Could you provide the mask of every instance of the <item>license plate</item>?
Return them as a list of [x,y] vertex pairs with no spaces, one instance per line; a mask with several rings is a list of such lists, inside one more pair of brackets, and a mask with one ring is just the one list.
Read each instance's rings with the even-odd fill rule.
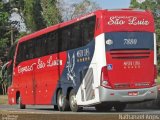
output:
[[138,96],[138,92],[136,91],[132,92],[128,92],[128,95],[131,96]]

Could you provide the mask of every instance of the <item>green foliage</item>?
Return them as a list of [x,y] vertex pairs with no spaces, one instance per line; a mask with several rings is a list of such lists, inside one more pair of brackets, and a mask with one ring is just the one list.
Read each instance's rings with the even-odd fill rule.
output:
[[4,38],[0,38],[0,48],[7,47],[8,38],[4,36]]
[[41,0],[42,14],[43,17],[46,24],[46,26],[50,26],[58,23],[61,22],[61,15],[59,9],[57,7],[57,0]]
[[[40,0],[21,0],[17,2],[20,2],[15,5],[15,6],[19,7],[19,11],[23,18],[27,27],[27,29],[29,32],[33,32],[43,28],[47,26],[44,23],[44,21],[41,14],[42,9],[40,4]],[[13,0],[13,4],[14,3],[18,0]]]
[[39,30],[48,26],[50,26],[59,23],[61,20],[61,16],[59,12],[59,10],[56,5],[57,4],[57,0],[11,0],[12,7],[14,7],[18,8],[19,12],[18,10],[19,13],[23,18],[25,22],[27,29],[28,32],[33,32]]
[[6,12],[3,2],[0,1],[0,27],[2,30],[2,26],[5,26],[8,20],[9,14]]
[[1,50],[7,46],[8,41],[9,37],[8,34],[9,32],[7,28],[5,27],[8,25],[8,21],[9,15],[7,11],[6,10],[5,5],[1,0],[0,3],[0,50]]
[[34,5],[34,0],[28,0],[24,1],[24,8],[23,12],[25,21],[27,28],[30,28],[31,31],[36,31],[37,30],[35,20],[34,22],[34,17],[32,16],[34,16],[33,12],[34,14],[33,10],[34,8],[33,3]]

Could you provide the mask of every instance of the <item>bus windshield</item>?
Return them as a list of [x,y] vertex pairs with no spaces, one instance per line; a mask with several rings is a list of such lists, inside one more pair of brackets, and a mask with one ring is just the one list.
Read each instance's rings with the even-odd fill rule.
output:
[[153,50],[154,48],[154,37],[153,33],[149,32],[110,32],[105,34],[105,39],[106,49],[107,51],[120,50]]

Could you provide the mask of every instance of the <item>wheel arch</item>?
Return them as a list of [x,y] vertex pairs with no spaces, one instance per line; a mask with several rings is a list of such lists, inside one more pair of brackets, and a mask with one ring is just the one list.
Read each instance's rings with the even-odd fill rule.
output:
[[57,105],[57,99],[59,90],[63,90],[62,89],[61,87],[58,87],[55,92],[53,96],[52,103],[53,105]]
[[57,101],[58,95],[59,90],[62,90],[63,94],[65,95],[68,100],[69,100],[69,95],[72,89],[73,89],[75,88],[71,87],[66,88],[68,87],[64,88],[59,87],[58,89],[57,87],[53,100],[53,105],[57,105]]

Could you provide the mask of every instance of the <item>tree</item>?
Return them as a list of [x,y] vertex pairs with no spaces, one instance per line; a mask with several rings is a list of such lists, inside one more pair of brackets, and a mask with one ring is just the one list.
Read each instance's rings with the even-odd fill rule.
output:
[[11,9],[13,9],[17,8],[17,13],[22,17],[22,21],[23,19],[27,28],[27,30],[29,33],[32,32],[36,31],[45,27],[46,27],[46,26],[42,17],[41,13],[42,9],[40,5],[40,0],[10,0],[10,5]]
[[72,19],[80,16],[94,11],[101,8],[99,6],[97,3],[90,0],[82,0],[81,2],[77,3],[76,2],[72,3],[68,3],[68,4],[62,0],[63,1],[59,2],[59,8],[63,17],[63,19],[64,21]]
[[5,63],[1,69],[0,77],[1,75],[0,79],[0,83],[2,87],[3,94],[4,96],[7,92],[8,83],[7,78],[7,64],[9,63]]
[[0,0],[0,84],[1,86],[5,85],[2,83],[4,83],[2,78],[1,69],[2,66],[4,62],[4,51],[7,46],[9,38],[8,36],[9,32],[8,28],[7,30],[6,27],[8,25],[8,21],[9,15],[6,9],[6,7],[2,0]]
[[61,22],[62,20],[61,19],[61,15],[59,10],[57,6],[58,3],[57,0],[41,0],[42,14],[43,17],[47,27],[53,25],[54,25]]
[[13,11],[12,8],[9,3],[5,3],[1,0],[0,3],[0,32],[1,30],[0,34],[1,38],[0,36],[0,48],[3,48],[10,47],[13,43],[15,39],[13,38],[16,38],[18,33],[18,30],[19,22],[17,21],[10,20],[11,15]]
[[18,8],[18,12],[20,16],[24,19],[25,25],[26,23],[27,31],[30,33],[39,30],[48,26],[56,24],[60,22],[61,20],[61,15],[60,17],[59,11],[57,7],[57,0],[11,0],[10,5],[11,3],[12,8]]
[[2,1],[3,0],[0,0],[0,32],[1,30],[0,35],[0,47],[1,49],[7,46],[8,39],[7,35],[8,37],[8,30],[6,29],[6,25],[8,25],[8,21],[9,15],[6,10],[5,7],[5,6]]
[[8,8],[7,5],[2,2],[2,0],[0,0],[0,60],[4,63],[6,60],[6,56],[5,58],[6,54],[5,53],[8,46],[10,46],[10,28],[9,15],[8,10],[7,12]]

